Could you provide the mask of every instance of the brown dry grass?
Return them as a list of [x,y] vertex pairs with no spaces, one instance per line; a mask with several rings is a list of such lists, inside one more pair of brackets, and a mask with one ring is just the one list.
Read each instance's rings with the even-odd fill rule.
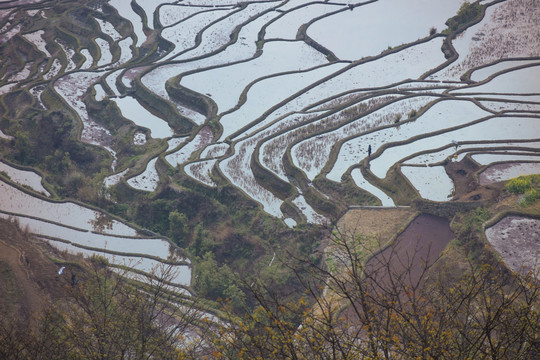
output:
[[397,234],[403,230],[412,220],[417,213],[413,208],[406,207],[400,208],[358,208],[349,210],[338,222],[338,227],[343,235],[351,235],[355,237],[359,235],[363,235],[370,238],[375,237],[382,246],[395,238]]
[[[4,286],[0,287],[0,309],[6,309],[16,312],[21,319],[30,319],[37,314],[49,298],[59,298],[64,283],[57,276],[58,266],[52,263],[34,244],[27,233],[19,229],[16,223],[1,219],[0,224],[0,261],[3,271],[0,277],[0,282],[5,283],[6,281],[12,284],[11,288]],[[1,293],[5,290],[9,293]]]

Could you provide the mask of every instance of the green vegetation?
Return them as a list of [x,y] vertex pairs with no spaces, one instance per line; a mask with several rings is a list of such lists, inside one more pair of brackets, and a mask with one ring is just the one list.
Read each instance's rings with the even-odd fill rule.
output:
[[268,262],[260,262],[272,253],[275,246],[280,248],[277,252],[277,257],[287,257],[288,253],[300,257],[307,257],[312,254],[323,234],[323,229],[317,226],[301,227],[294,230],[287,228],[280,220],[264,213],[251,201],[231,186],[225,186],[220,191],[205,189],[203,193],[187,187],[192,185],[186,181],[181,192],[167,187],[150,198],[132,191],[121,196],[119,201],[129,203],[128,212],[125,216],[144,228],[168,237],[185,249],[194,266],[193,274],[208,273],[209,278],[219,275],[228,279],[224,284],[216,287],[214,282],[198,281],[195,274],[192,286],[198,294],[207,294],[211,300],[226,299],[239,299],[231,297],[236,291],[225,292],[228,283],[233,284],[241,290],[246,290],[232,280],[232,272],[243,279],[256,275],[263,279],[290,290],[300,287],[294,273],[289,269],[267,269]]
[[188,249],[189,253],[195,258],[198,259],[202,257],[206,254],[215,251],[216,244],[212,238],[211,233],[207,230],[205,230],[201,223],[195,227],[193,239]]
[[107,258],[103,256],[95,254],[93,254],[89,259],[91,263],[101,267],[108,266],[109,264],[109,262]]
[[169,213],[169,232],[171,240],[181,247],[185,247],[185,238],[188,233],[187,219],[185,214],[179,212],[174,210]]
[[455,32],[463,26],[468,24],[474,21],[479,18],[482,14],[483,10],[483,6],[477,1],[472,3],[465,1],[461,6],[456,16],[453,17],[447,20],[445,24],[446,24],[451,32]]
[[524,196],[520,202],[520,205],[524,206],[528,206],[533,204],[534,203],[535,203],[539,196],[538,191],[535,189],[530,189],[525,192]]
[[12,146],[3,148],[6,157],[16,163],[29,166],[36,166],[48,174],[52,174],[57,182],[63,185],[61,194],[65,196],[74,196],[81,187],[81,178],[92,178],[94,174],[99,173],[104,165],[104,151],[99,151],[74,139],[73,130],[73,120],[64,113],[59,111],[54,111],[34,116],[26,120],[12,123],[11,130],[15,138]]
[[486,221],[491,217],[491,213],[487,209],[483,208],[478,208],[466,213],[457,214],[455,220],[453,229],[456,234],[456,238],[462,245],[469,244],[473,240],[478,238],[478,234],[482,231],[482,224]]
[[529,177],[520,177],[512,179],[506,184],[505,189],[514,194],[522,194],[524,193],[531,188],[532,179]]
[[454,242],[464,250],[467,257],[477,264],[491,264],[495,261],[493,254],[489,251],[487,251],[482,240],[482,236],[483,230],[482,225],[493,215],[485,208],[481,207],[464,213],[459,213],[454,217],[452,229],[456,236]]
[[245,296],[240,283],[237,277],[233,272],[226,264],[220,266],[214,258],[214,256],[211,252],[207,252],[198,262],[194,272],[195,286],[200,296],[215,301],[225,301],[237,311],[241,310],[245,305]]
[[522,176],[509,180],[505,187],[506,190],[513,194],[524,194],[520,199],[520,206],[527,206],[531,205],[538,199],[539,195],[540,187],[540,175],[530,175],[528,176]]

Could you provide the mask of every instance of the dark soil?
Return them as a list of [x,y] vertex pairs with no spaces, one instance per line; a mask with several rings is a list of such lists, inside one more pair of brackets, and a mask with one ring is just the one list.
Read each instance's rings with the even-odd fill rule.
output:
[[452,180],[455,188],[453,201],[465,201],[469,202],[480,201],[489,201],[498,198],[499,196],[501,186],[496,184],[485,186],[481,186],[478,181],[476,173],[482,168],[467,156],[461,161],[457,162],[449,162],[445,167],[447,173]]

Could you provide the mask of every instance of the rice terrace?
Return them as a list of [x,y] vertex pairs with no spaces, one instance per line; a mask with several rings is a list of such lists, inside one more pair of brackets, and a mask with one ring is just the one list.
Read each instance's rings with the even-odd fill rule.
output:
[[[236,316],[263,303],[256,290],[263,288],[302,307],[305,288],[313,290],[306,317],[290,321],[298,337],[275,353],[240,351],[228,358],[325,358],[291,356],[292,349],[303,344],[317,354],[332,347],[316,350],[301,341],[304,329],[314,329],[327,312],[340,314],[344,333],[360,327],[355,339],[376,336],[362,324],[372,323],[365,308],[355,311],[360,302],[347,295],[352,285],[344,279],[361,268],[369,292],[388,291],[397,273],[408,273],[401,286],[419,291],[434,286],[436,272],[455,280],[488,265],[507,276],[526,277],[537,283],[540,255],[540,0],[254,0],[0,0],[0,268],[4,275],[1,290],[16,294],[1,301],[1,311],[19,311],[29,317],[38,311],[40,298],[62,299],[64,286],[90,283],[89,264],[98,263],[136,284],[154,285],[156,278],[165,277],[166,307],[192,308],[206,320],[187,325],[186,338],[199,340],[195,358],[221,358],[225,353],[209,343],[242,338],[227,309]],[[475,353],[476,358],[512,358],[513,345],[500,344]],[[374,351],[383,358],[407,358],[404,335],[390,347]],[[202,327],[217,328],[227,322],[231,336],[210,340],[202,335]],[[531,359],[540,354],[538,333],[519,347]],[[446,350],[434,355],[422,347],[426,358],[445,358]],[[351,351],[331,358],[364,358]],[[62,266],[74,281],[62,280]]]

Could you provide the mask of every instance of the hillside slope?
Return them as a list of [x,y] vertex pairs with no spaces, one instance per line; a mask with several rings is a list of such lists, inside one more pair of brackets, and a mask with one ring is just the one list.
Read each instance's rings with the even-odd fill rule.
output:
[[50,301],[56,301],[63,297],[65,286],[68,286],[71,279],[71,271],[64,270],[62,275],[58,274],[60,267],[44,254],[42,250],[27,233],[20,229],[16,223],[0,219],[0,310],[17,315],[22,321],[27,320],[38,314],[41,308]]

